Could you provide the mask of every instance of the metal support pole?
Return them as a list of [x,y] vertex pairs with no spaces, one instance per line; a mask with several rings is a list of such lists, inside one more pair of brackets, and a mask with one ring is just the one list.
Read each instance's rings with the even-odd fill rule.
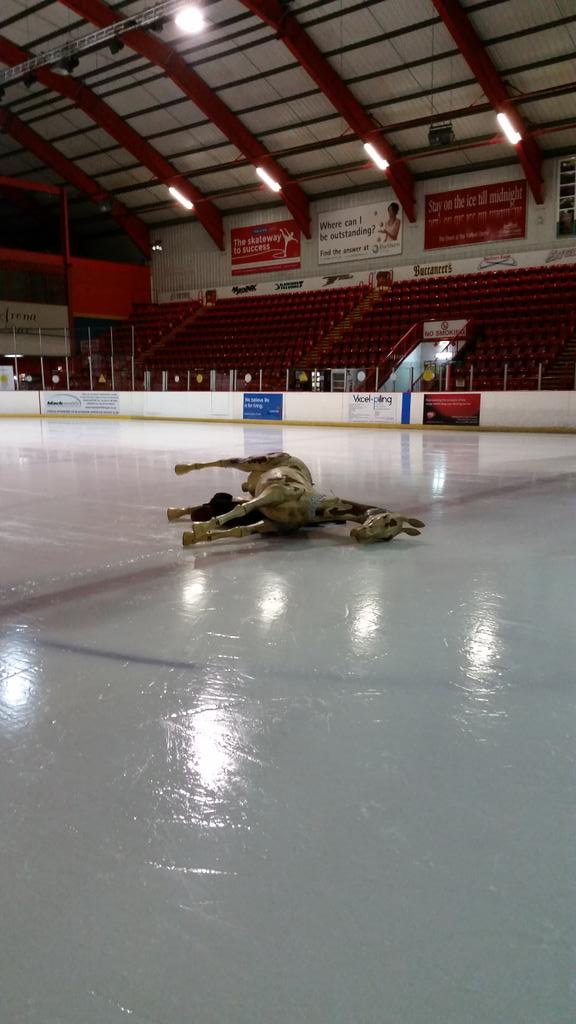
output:
[[469,383],[469,390],[472,391],[473,389],[473,385],[474,369],[473,364],[470,368]]
[[69,365],[69,357],[67,354],[65,358],[66,374],[67,389],[69,392],[70,388]]
[[19,383],[18,360],[18,355],[15,348],[14,353],[15,351],[15,368],[16,386],[16,390],[19,390]]
[[190,391],[190,370],[187,370],[187,391]]
[[542,388],[542,364],[543,363],[539,362],[538,367],[538,390],[540,391]]
[[504,367],[503,388],[504,391],[507,390],[508,364],[505,361]]
[[575,362],[574,375],[574,390],[576,390],[576,364]]
[[135,338],[134,325],[131,325],[131,365],[132,387],[132,391],[136,390],[135,389]]
[[375,372],[375,390],[378,391],[379,389],[379,368],[377,365]]
[[262,388],[263,376],[262,368],[259,371],[259,388],[260,392],[262,392]]
[[113,336],[113,329],[110,325],[110,341],[111,353],[110,357],[111,361],[111,388],[113,392],[115,389],[114,364],[114,359]]
[[409,372],[409,390],[411,393],[413,389],[414,377],[414,367],[410,365]]
[[287,393],[289,390],[289,374],[290,372],[288,368],[286,370],[286,385],[285,389]]
[[38,327],[40,356],[41,372],[42,390],[45,390],[44,361],[43,356],[42,341],[42,337],[41,328]]
[[234,391],[234,371],[230,369],[229,374],[229,391]]
[[91,330],[88,326],[88,337],[89,353],[88,358],[89,370],[90,390],[93,391],[93,379],[92,360],[91,337]]

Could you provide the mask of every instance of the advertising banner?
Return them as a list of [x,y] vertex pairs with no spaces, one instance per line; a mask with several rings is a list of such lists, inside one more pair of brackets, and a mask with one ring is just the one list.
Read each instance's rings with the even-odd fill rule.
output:
[[352,422],[366,422],[395,424],[401,422],[402,405],[401,401],[402,397],[399,393],[386,393],[378,392],[374,393],[364,392],[351,393],[347,396],[348,402],[348,420]]
[[526,180],[518,180],[425,195],[425,249],[439,248],[521,238],[525,237],[526,215]]
[[557,237],[576,236],[576,156],[564,159],[559,162],[558,181],[557,227]]
[[13,343],[17,342],[16,350],[17,354],[40,354],[39,330],[42,332],[42,354],[65,354],[66,350],[65,332],[69,328],[68,306],[16,302],[0,300],[0,351],[6,353],[15,351]]
[[0,365],[0,391],[9,391],[14,390],[14,368],[10,365]]
[[120,414],[120,396],[118,392],[102,391],[73,392],[69,391],[42,391],[41,396],[41,410],[42,414],[67,415],[80,415],[113,416]]
[[[336,273],[316,277],[246,283],[210,288],[210,304],[214,303],[216,299],[293,292],[320,291],[366,284],[370,287],[387,287],[396,282],[427,278],[439,278],[463,274],[488,273],[497,270],[502,271],[533,267],[576,263],[576,243],[571,246],[560,246],[546,250],[533,250],[526,252],[492,252],[462,259],[444,259],[440,262],[419,262],[393,267],[393,279],[387,276],[390,271],[378,269],[378,263],[362,272]],[[165,303],[187,301],[205,301],[208,293],[200,290],[188,289],[160,293],[158,302]]]
[[247,420],[282,420],[283,416],[283,394],[279,393],[244,393],[243,406],[243,418]]
[[458,319],[454,320],[430,321],[424,323],[423,328],[423,340],[450,339],[458,336],[464,338],[466,335],[465,330],[468,323],[468,319]]
[[327,212],[318,215],[317,226],[318,250],[318,261],[319,265],[367,259],[377,260],[383,257],[397,255],[402,252],[402,210],[398,203],[394,202],[384,203]]
[[481,393],[466,392],[460,393],[425,394],[423,408],[423,423],[431,425],[437,424],[444,425],[479,425],[481,398]]
[[299,269],[301,255],[300,230],[294,220],[288,220],[231,229],[231,255],[232,275],[252,274],[280,270]]

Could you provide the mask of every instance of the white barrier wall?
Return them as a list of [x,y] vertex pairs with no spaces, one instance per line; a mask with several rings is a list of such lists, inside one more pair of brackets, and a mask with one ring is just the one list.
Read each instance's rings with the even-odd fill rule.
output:
[[[401,394],[288,393],[283,395],[283,421],[292,423],[337,424],[352,426],[400,426],[402,422],[413,427],[422,426],[424,397],[421,393],[405,396]],[[547,392],[486,392],[481,394],[480,427],[492,429],[543,429],[576,430],[576,392]],[[181,419],[186,420],[243,421],[244,395],[240,393],[216,392],[119,392],[114,407],[120,417]],[[63,399],[76,393],[0,392],[0,416],[36,416],[44,413],[47,402],[60,394]],[[100,393],[103,399],[101,414],[109,415],[111,392],[89,393],[94,400]],[[73,416],[74,403],[70,402],[69,410],[47,415]],[[64,400],[60,408],[65,409],[67,404]],[[273,420],[261,419],[269,425]]]

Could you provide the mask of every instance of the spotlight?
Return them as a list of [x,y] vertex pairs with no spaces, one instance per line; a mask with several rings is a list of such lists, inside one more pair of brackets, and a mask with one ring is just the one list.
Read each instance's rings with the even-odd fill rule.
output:
[[268,174],[264,168],[260,167],[256,167],[256,173],[260,178],[272,191],[276,192],[280,192],[282,187],[279,183]]
[[36,78],[35,73],[31,71],[26,74],[23,79],[23,83],[28,90],[36,82]]
[[162,242],[159,240],[157,240],[152,243],[151,248],[152,252],[162,252],[163,250]]
[[62,59],[57,66],[66,74],[71,74],[79,65],[80,61],[78,57],[74,54],[70,54]]
[[389,162],[384,158],[381,155],[373,145],[369,142],[364,144],[365,151],[379,169],[386,171],[389,166]]
[[99,211],[105,214],[111,212],[113,204],[110,198],[105,198],[98,203]]
[[516,130],[514,128],[507,114],[501,112],[497,114],[497,120],[508,140],[513,145],[515,145],[521,141],[522,137],[520,133]]
[[177,27],[183,31],[190,34],[198,33],[204,29],[205,25],[205,20],[201,11],[196,7],[187,5],[177,12],[174,20]]
[[114,55],[120,52],[124,48],[124,44],[119,37],[114,37],[109,44],[109,49],[111,54]]
[[186,209],[189,210],[193,210],[193,203],[189,200],[180,192],[173,186],[169,186],[169,192],[175,200]]
[[146,27],[161,34],[167,23],[168,19],[165,17],[159,17],[148,25]]

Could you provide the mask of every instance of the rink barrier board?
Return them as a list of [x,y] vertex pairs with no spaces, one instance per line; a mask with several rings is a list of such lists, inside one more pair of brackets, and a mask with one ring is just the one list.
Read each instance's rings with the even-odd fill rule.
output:
[[483,430],[575,433],[576,429],[576,392],[482,392],[480,426],[429,425],[422,423],[424,394],[411,394],[410,399],[409,422],[400,422],[406,419],[406,395],[391,393],[374,407],[375,395],[358,395],[356,404],[351,393],[283,393],[284,420],[243,418],[244,393],[212,392],[119,392],[119,412],[114,414],[41,412],[42,405],[41,392],[0,392],[0,417],[132,420],[155,420],[171,422],[228,423],[252,425],[366,427],[373,429]]

